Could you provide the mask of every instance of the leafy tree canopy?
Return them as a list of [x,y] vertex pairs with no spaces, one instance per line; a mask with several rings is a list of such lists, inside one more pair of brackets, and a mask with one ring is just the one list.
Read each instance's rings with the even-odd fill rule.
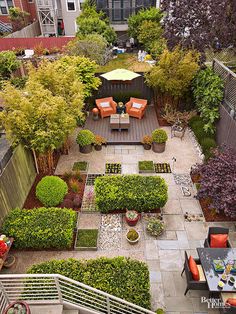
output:
[[211,158],[205,163],[201,165],[198,165],[194,172],[199,173],[201,177],[200,184],[200,188],[197,195],[198,199],[206,198],[211,200],[211,204],[209,209],[214,210],[219,213],[223,213],[227,216],[234,218],[236,217],[236,195],[235,191],[236,183],[236,154],[235,150],[225,147],[222,149],[217,149],[213,157]]
[[86,35],[93,34],[99,34],[103,36],[106,40],[108,43],[112,43],[116,41],[116,34],[113,28],[109,25],[109,21],[105,16],[103,12],[97,12],[95,6],[91,6],[87,3],[85,3],[83,7],[83,11],[82,12],[77,19],[77,23],[78,27],[77,36],[80,38]]
[[129,17],[128,22],[128,27],[129,35],[134,38],[138,38],[139,33],[140,29],[141,26],[144,21],[148,21],[155,22],[159,24],[163,16],[160,10],[154,7],[152,7],[148,9],[143,9],[139,11],[138,12],[138,13]]
[[155,91],[156,90],[164,94],[168,94],[175,99],[181,98],[188,89],[194,76],[197,72],[199,68],[198,62],[199,60],[199,54],[192,50],[184,51],[178,47],[171,51],[166,50],[161,54],[159,62],[152,68],[150,72],[146,74],[146,80],[149,86],[153,87]]
[[138,38],[137,36],[138,41],[144,45],[146,50],[149,50],[152,45],[152,44],[154,41],[158,41],[162,35],[163,31],[163,30],[159,23],[154,21],[148,20],[144,20],[146,21],[143,21],[139,28]]
[[69,55],[79,56],[83,56],[88,58],[94,61],[98,64],[100,65],[104,65],[109,57],[109,54],[108,43],[104,37],[98,34],[92,34],[84,36],[82,39],[76,38],[75,40],[71,41],[67,44],[66,50]]
[[172,48],[179,44],[182,47],[204,51],[206,47],[227,47],[230,45],[235,45],[236,41],[236,0],[231,0],[166,0],[162,2],[162,9],[165,13],[164,18],[165,36],[168,42],[168,46]]
[[0,53],[0,79],[9,79],[12,73],[20,67],[20,61],[18,61],[16,56],[14,52],[10,51],[3,51],[1,52]]

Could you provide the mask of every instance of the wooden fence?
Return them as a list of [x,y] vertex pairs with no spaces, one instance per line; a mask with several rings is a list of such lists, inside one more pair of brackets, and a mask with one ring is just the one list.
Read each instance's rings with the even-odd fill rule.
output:
[[0,176],[0,225],[4,218],[11,209],[18,207],[22,207],[33,183],[36,175],[34,164],[32,157],[29,151],[25,150],[22,146],[18,146],[13,152],[13,154],[11,158],[3,171]]
[[225,90],[224,99],[220,108],[220,119],[217,125],[217,141],[218,145],[226,144],[236,149],[236,74],[228,68],[221,62],[215,59],[214,58],[213,65],[213,70],[222,78],[224,82]]
[[43,48],[50,49],[57,47],[57,48],[61,49],[70,41],[74,39],[74,37],[36,37],[34,38],[0,38],[0,51],[10,50],[19,48],[24,49],[34,49],[34,47],[40,46],[41,44]]
[[41,31],[39,23],[39,21],[36,21],[31,24],[18,31],[12,33],[6,36],[5,38],[31,38],[42,35],[41,34]]
[[123,81],[109,81],[99,76],[104,73],[99,73],[95,75],[97,76],[101,79],[102,83],[97,92],[95,96],[98,98],[113,96],[113,97],[119,99],[117,98],[122,99],[122,95],[124,95],[124,99],[128,96],[142,98],[143,99],[147,99],[149,103],[149,105],[153,98],[153,92],[151,88],[147,86],[145,82],[144,73],[139,72],[141,76],[129,81],[121,82]]

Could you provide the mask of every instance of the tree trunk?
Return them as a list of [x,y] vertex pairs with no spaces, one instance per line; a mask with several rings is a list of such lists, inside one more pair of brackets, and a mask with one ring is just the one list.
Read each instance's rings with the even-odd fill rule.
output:
[[53,174],[54,170],[54,164],[53,151],[50,151],[44,154],[40,154],[37,156],[38,166],[39,173],[42,173]]

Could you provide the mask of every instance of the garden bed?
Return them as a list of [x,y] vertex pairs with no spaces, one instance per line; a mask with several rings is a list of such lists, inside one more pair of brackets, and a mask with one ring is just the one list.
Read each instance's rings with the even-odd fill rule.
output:
[[98,236],[98,229],[82,229],[78,230],[76,238],[75,247],[76,250],[93,250],[93,251],[97,250]]
[[[36,187],[39,182],[45,175],[44,174],[41,174],[37,175],[33,184],[27,197],[23,206],[23,208],[28,209],[38,208],[43,206],[43,204],[37,199],[36,194]],[[86,175],[85,174],[81,174],[81,178],[82,180],[83,181],[79,182],[80,192],[78,193],[82,200],[83,197],[86,179]],[[76,194],[70,188],[64,199],[72,200]],[[62,177],[64,176],[58,176],[63,179],[68,183],[68,178]],[[77,210],[81,209],[78,207],[74,209]]]
[[87,163],[89,162],[84,161],[80,161],[78,162],[74,162],[72,169],[72,171],[78,171],[83,173],[87,173],[89,164]]
[[171,173],[171,168],[169,163],[155,163],[154,165],[155,173]]
[[138,164],[139,169],[139,173],[154,173],[154,165],[153,161],[139,161]]
[[122,168],[121,163],[106,163],[105,166],[105,174],[121,174]]
[[96,212],[98,211],[96,207],[95,199],[95,195],[94,186],[92,185],[90,186],[86,186],[84,192],[81,209],[82,212]]

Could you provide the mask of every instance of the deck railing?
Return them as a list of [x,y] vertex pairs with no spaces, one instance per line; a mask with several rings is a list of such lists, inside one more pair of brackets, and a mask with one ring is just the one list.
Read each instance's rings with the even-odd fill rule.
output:
[[30,304],[69,304],[79,309],[85,309],[91,313],[122,314],[155,314],[153,312],[121,299],[91,287],[79,282],[58,274],[42,275],[25,274],[21,275],[15,274],[13,275],[0,275],[0,309],[2,314],[3,311],[10,302],[17,300],[24,300]]

